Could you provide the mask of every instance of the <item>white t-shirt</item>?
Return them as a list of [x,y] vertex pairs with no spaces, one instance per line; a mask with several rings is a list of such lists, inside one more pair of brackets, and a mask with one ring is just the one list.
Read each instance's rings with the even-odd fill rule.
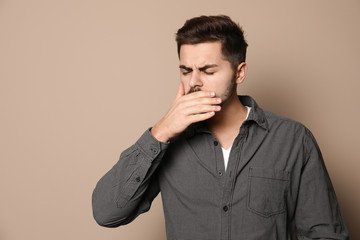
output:
[[[222,150],[224,159],[225,171],[226,171],[228,163],[231,150],[232,146],[232,144],[228,149],[224,149],[222,146]],[[252,107],[246,106],[248,110],[247,113],[246,119],[248,118],[251,108]]]

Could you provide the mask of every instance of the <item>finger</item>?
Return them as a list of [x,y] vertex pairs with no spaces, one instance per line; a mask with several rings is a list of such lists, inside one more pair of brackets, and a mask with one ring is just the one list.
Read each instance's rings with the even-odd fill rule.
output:
[[189,116],[190,115],[195,115],[200,114],[213,112],[217,112],[221,110],[221,107],[217,105],[195,105],[197,106],[190,107],[184,110],[184,114]]
[[205,97],[201,97],[203,98],[187,99],[183,99],[183,101],[181,103],[183,108],[190,108],[195,106],[208,105],[217,105],[221,104],[222,101],[221,98],[215,98]]
[[198,98],[190,100],[188,101],[195,105],[216,105],[221,103],[222,101],[222,99],[221,98],[207,97],[201,97],[203,98]]
[[192,123],[203,121],[209,119],[215,115],[215,112],[211,111],[213,112],[210,112],[198,114],[187,116],[189,117],[189,121]]
[[185,99],[191,99],[207,97],[213,98],[216,95],[215,92],[211,91],[198,91],[196,92],[190,93],[185,95],[184,98]]
[[185,95],[185,91],[184,86],[182,82],[180,82],[177,93],[175,99],[177,99]]

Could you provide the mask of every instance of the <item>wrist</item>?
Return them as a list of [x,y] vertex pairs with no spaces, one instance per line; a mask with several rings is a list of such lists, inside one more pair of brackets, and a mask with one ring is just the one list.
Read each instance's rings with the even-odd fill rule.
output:
[[161,127],[160,127],[156,124],[150,131],[154,138],[160,142],[166,143],[171,139],[164,133],[165,132],[161,130]]

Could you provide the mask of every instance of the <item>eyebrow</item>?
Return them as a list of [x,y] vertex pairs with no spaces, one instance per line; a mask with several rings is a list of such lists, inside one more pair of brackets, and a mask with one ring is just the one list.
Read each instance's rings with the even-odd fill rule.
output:
[[189,72],[193,70],[192,68],[188,67],[187,67],[184,65],[180,65],[179,67],[180,69],[184,69],[184,70]]
[[[199,68],[200,71],[205,71],[210,68],[218,67],[218,65],[214,64],[210,64],[206,65],[202,67]],[[180,65],[179,68],[182,69],[186,70],[187,71],[192,71],[193,69],[189,67],[187,67],[184,65]]]
[[200,71],[206,71],[207,69],[216,67],[219,65],[213,64],[208,64],[210,65],[206,65],[204,66],[199,68]]

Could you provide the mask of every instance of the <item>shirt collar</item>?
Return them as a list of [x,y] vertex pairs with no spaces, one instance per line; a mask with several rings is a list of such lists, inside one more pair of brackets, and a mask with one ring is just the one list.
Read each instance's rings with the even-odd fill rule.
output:
[[253,121],[266,130],[268,130],[268,122],[265,115],[264,111],[258,106],[254,99],[249,96],[239,96],[238,95],[239,99],[244,106],[248,106],[251,107],[251,110],[249,115],[246,121]]
[[[268,122],[265,115],[264,111],[258,106],[254,99],[249,96],[238,96],[240,101],[244,106],[248,106],[252,108],[247,119],[245,122],[254,122],[259,126],[265,129],[266,130],[268,130]],[[204,122],[198,122],[189,126],[185,131],[185,133],[187,137],[191,137],[197,133],[211,133]]]

